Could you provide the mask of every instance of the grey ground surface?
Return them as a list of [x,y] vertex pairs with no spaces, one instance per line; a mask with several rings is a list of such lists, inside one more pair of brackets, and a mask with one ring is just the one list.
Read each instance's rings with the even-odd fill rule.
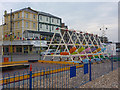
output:
[[82,88],[118,88],[118,69],[105,75],[103,75],[95,80],[92,81],[85,84],[79,87]]

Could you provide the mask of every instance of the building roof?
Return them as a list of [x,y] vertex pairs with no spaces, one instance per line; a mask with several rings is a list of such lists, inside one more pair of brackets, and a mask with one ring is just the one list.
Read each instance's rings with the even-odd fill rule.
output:
[[[51,14],[39,11],[31,9],[29,6],[28,8],[24,8],[19,10],[17,10],[11,13],[14,13],[25,10],[26,11],[30,10],[41,15],[52,17],[60,19],[62,19],[58,17]],[[9,13],[5,14],[7,15],[3,15],[5,16],[11,14]]]
[[51,17],[60,19],[62,18],[60,18],[48,13],[38,11],[39,15],[42,15]]
[[[42,35],[49,36],[53,36],[54,33],[53,32],[49,32],[39,31],[27,30],[23,31],[25,32],[34,33],[38,33]],[[56,33],[56,36],[60,36],[60,34],[58,33]]]

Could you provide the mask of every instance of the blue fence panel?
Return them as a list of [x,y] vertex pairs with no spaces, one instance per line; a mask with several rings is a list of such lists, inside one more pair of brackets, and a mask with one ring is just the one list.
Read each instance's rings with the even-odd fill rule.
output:
[[76,75],[76,66],[72,66],[71,68],[70,66],[70,78],[77,76]]
[[84,64],[84,74],[87,74],[88,72],[88,63]]

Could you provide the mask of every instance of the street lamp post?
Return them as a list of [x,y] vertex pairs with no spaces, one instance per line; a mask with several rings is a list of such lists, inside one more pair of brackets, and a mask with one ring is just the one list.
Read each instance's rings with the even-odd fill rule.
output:
[[103,25],[102,29],[101,27],[100,30],[101,32],[102,30],[102,36],[103,40],[102,40],[104,44],[105,40],[104,40],[106,33],[105,35],[105,31],[109,28],[107,28]]

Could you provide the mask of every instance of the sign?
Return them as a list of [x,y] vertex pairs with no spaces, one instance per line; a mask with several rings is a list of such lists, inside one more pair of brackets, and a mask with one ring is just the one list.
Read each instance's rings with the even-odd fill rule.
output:
[[74,67],[70,67],[70,78],[71,78],[76,76],[76,66],[72,66]]
[[88,72],[88,63],[84,64],[84,74],[87,74]]
[[9,57],[4,57],[4,62],[9,62]]

